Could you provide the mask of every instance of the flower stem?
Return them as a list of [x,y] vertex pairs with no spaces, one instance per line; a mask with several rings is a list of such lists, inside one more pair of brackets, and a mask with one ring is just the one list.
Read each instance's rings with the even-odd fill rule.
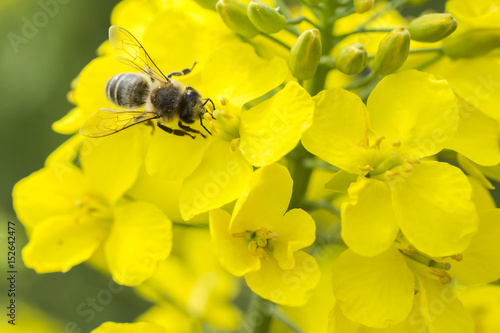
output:
[[290,50],[291,47],[280,40],[270,35],[265,33],[261,33],[261,35],[265,37],[287,49]]
[[286,21],[287,25],[294,25],[299,24],[305,21],[306,22],[307,22],[316,28],[318,28],[316,24],[306,17],[304,16],[299,16],[299,17],[291,19]]
[[244,320],[242,328],[240,331],[244,332],[253,333],[267,333],[269,329],[273,315],[275,311],[275,304],[267,300],[263,299],[255,293],[252,293],[247,311]]

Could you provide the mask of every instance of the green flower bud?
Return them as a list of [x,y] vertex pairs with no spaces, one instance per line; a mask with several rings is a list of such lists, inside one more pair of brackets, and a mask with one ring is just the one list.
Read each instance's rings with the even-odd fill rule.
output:
[[384,76],[392,73],[402,66],[408,57],[410,44],[410,33],[403,27],[398,27],[393,30],[380,42],[379,47],[374,60],[374,70],[380,75]]
[[408,28],[412,40],[423,42],[435,42],[445,38],[455,31],[457,27],[457,23],[455,19],[452,15],[445,13],[438,13],[436,14],[431,14],[420,16],[411,22]]
[[318,66],[322,51],[322,48],[320,34],[318,29],[311,29],[303,32],[297,39],[291,49],[291,53],[289,61],[289,65],[292,73],[297,79],[309,79],[313,77]]
[[283,15],[278,12],[278,8],[274,8],[259,0],[252,0],[247,9],[247,13],[250,20],[256,28],[263,32],[270,34],[280,32],[286,25],[286,19]]
[[217,0],[196,0],[194,1],[203,7],[208,9],[215,10],[215,5],[216,7]]
[[343,48],[338,54],[335,60],[335,64],[337,69],[341,72],[348,75],[354,75],[359,73],[365,68],[367,59],[367,53],[363,45],[359,43],[354,43],[356,44],[351,44]]
[[457,35],[452,36],[443,41],[444,49],[444,53],[450,57],[455,58],[468,58],[481,56],[500,46],[500,29],[476,29],[478,30],[473,30]]
[[374,5],[374,0],[354,0],[354,3],[355,11],[360,14],[364,13],[372,9]]
[[251,38],[260,33],[251,22],[247,15],[247,6],[235,0],[219,0],[216,5],[216,9],[222,19],[227,26],[236,33],[241,35],[247,38]]

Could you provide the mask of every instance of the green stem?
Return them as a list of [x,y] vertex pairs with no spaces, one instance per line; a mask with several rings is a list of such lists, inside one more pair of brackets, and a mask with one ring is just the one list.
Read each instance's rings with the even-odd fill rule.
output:
[[172,221],[172,225],[176,227],[191,228],[203,229],[207,229],[209,228],[208,224],[203,224],[184,222],[180,222]]
[[280,40],[270,35],[263,33],[259,34],[267,38],[280,45],[289,50],[291,49],[291,47]]
[[244,332],[257,333],[267,333],[269,329],[273,315],[275,311],[275,304],[267,300],[263,299],[253,292],[250,298],[250,302],[246,313],[242,328]]
[[348,33],[341,35],[336,36],[335,39],[338,41],[343,39],[349,36],[354,34],[365,33],[375,33],[386,32],[390,32],[395,28],[386,28],[374,29],[370,29],[360,28]]
[[299,17],[291,19],[290,19],[286,21],[287,25],[294,25],[299,24],[305,21],[306,22],[310,23],[312,25],[316,28],[318,28],[318,26],[313,22],[311,20],[304,16],[299,16]]

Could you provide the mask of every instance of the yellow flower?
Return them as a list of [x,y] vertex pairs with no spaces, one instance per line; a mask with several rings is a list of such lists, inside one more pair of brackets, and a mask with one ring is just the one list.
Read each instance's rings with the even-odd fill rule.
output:
[[[26,266],[35,269],[38,273],[59,272],[66,272],[74,266],[89,259],[102,245],[106,257],[108,269],[116,282],[127,285],[137,285],[153,274],[158,261],[165,259],[169,255],[171,246],[171,222],[155,205],[145,202],[121,200],[122,195],[134,182],[141,164],[142,152],[143,129],[139,128],[97,141],[83,140],[79,136],[69,140],[48,158],[45,167],[17,183],[13,192],[14,207],[19,218],[28,230],[30,241],[23,250],[23,259]],[[81,168],[70,163],[78,152]]]
[[304,305],[321,277],[315,258],[299,250],[315,242],[315,224],[311,217],[302,209],[293,209],[285,214],[292,192],[292,180],[285,168],[278,164],[272,164],[255,172],[249,185],[237,201],[232,216],[221,209],[210,211],[210,230],[221,264],[227,271],[236,276],[244,276],[249,287],[258,295],[275,303],[293,306]]
[[328,162],[358,177],[349,187],[348,192],[350,200],[342,205],[342,238],[353,251],[364,256],[373,256],[381,253],[390,247],[400,229],[410,242],[420,251],[433,256],[444,256],[460,253],[466,248],[477,229],[477,215],[471,200],[471,187],[465,176],[459,169],[448,164],[420,159],[438,153],[455,133],[458,121],[458,113],[455,96],[445,81],[437,81],[430,75],[414,71],[405,71],[386,77],[378,84],[369,97],[367,109],[356,95],[340,89],[326,90],[315,97],[316,107],[313,124],[303,137],[302,141],[306,149]]

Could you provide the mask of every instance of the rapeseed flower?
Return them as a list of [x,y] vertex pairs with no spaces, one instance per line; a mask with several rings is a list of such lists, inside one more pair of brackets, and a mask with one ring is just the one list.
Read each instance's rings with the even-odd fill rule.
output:
[[[169,255],[171,247],[171,222],[160,209],[150,203],[137,201],[133,202],[121,198],[125,191],[133,184],[140,166],[143,153],[141,143],[144,133],[141,128],[91,143],[78,137],[72,138],[52,154],[47,160],[45,167],[22,180],[15,187],[13,193],[14,207],[30,236],[30,241],[23,250],[23,259],[26,266],[35,269],[38,273],[59,272],[66,272],[74,266],[90,259],[95,252],[103,248],[107,263],[107,268],[116,282],[126,285],[137,285],[152,275],[158,261],[165,259]],[[67,157],[74,158],[78,151],[80,167],[67,162]]]
[[248,186],[237,201],[232,215],[220,209],[210,211],[210,230],[222,267],[235,276],[244,276],[249,288],[260,296],[273,302],[291,306],[299,306],[305,304],[319,281],[320,271],[314,258],[300,249],[312,244],[315,238],[315,223],[304,210],[296,209],[286,212],[292,189],[292,181],[285,167],[273,164],[255,172]]
[[353,251],[364,256],[374,256],[383,252],[391,246],[400,229],[408,240],[419,250],[433,256],[445,256],[460,253],[466,248],[477,229],[477,215],[471,200],[471,187],[464,174],[457,168],[446,163],[420,160],[438,153],[455,134],[458,123],[458,112],[455,96],[445,81],[437,81],[430,75],[415,71],[405,71],[385,78],[379,83],[370,96],[366,107],[356,95],[340,89],[327,90],[315,96],[316,108],[313,125],[304,135],[302,141],[306,149],[328,162],[356,176],[348,191],[350,200],[342,205],[342,238]]

